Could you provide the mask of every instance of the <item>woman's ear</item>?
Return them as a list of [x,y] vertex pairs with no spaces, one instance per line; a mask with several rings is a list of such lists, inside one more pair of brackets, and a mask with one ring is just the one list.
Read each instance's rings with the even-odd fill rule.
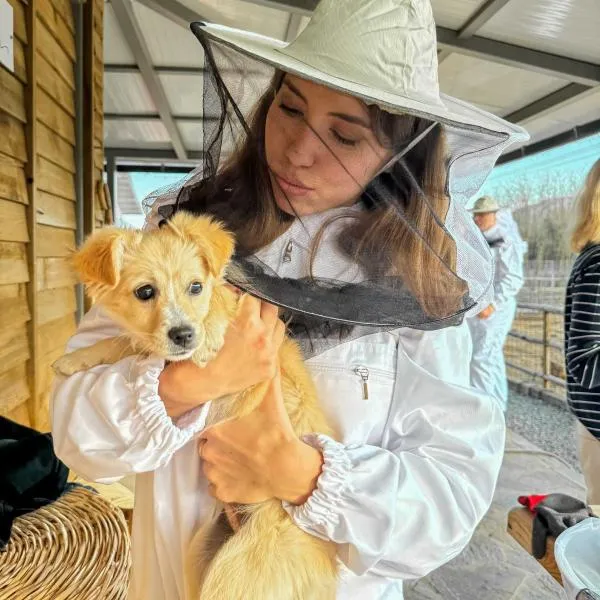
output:
[[179,210],[169,222],[172,230],[188,238],[197,246],[201,258],[205,263],[210,274],[216,277],[221,277],[235,250],[235,240],[233,235],[225,229],[221,223],[207,216],[196,216]]
[[101,285],[113,288],[119,283],[126,240],[133,233],[127,230],[114,228],[107,228],[99,230],[91,235],[77,252],[73,255],[72,260],[73,267],[83,283],[87,286],[96,286]]

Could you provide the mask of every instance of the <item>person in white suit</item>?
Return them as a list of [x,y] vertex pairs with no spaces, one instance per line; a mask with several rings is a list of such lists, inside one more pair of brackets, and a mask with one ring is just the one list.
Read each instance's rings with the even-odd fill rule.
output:
[[[109,482],[136,473],[130,600],[190,600],[183,562],[190,541],[212,512],[215,498],[236,504],[278,498],[298,528],[335,543],[341,571],[337,600],[400,600],[403,580],[422,577],[462,552],[490,505],[502,460],[505,430],[503,412],[469,384],[470,335],[463,318],[488,292],[491,275],[490,254],[463,203],[474,194],[508,144],[528,139],[524,129],[439,92],[435,25],[429,0],[323,0],[298,38],[290,43],[219,25],[194,22],[192,29],[204,48],[204,162],[178,189],[162,192],[150,208],[148,227],[157,227],[179,209],[216,216],[235,234],[238,245],[231,282],[262,299],[243,295],[244,307],[216,357],[204,369],[185,361],[166,363],[160,356],[129,357],[111,365],[100,365],[56,382],[52,396],[55,452],[69,467],[91,480]],[[290,333],[300,345],[336,439],[315,432],[282,442],[282,410],[255,411],[242,419],[205,427],[207,413],[221,397],[262,381],[273,381],[264,402],[281,409],[275,374],[277,309],[284,306]],[[68,346],[71,351],[119,334],[118,324],[97,306],[84,319]]]
[[494,259],[493,301],[477,315],[468,319],[473,342],[473,356],[471,361],[470,378],[473,386],[487,393],[498,401],[503,411],[506,412],[508,400],[508,386],[504,354],[504,344],[516,314],[517,296],[524,283],[523,262],[527,249],[527,245],[520,236],[516,222],[508,210],[501,210],[496,201],[487,195],[477,200],[472,209],[474,220],[488,243]]

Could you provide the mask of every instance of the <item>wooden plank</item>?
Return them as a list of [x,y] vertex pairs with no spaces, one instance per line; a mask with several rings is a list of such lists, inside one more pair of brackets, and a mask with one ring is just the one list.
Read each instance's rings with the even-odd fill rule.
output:
[[29,237],[27,223],[27,217],[26,206],[22,204],[5,200],[0,200],[0,240],[11,242],[29,242]]
[[30,357],[27,328],[24,324],[23,325],[5,330],[0,330],[0,373],[4,373],[14,368],[24,364]]
[[46,1],[39,4],[38,15],[50,32],[73,62],[76,58],[74,34],[68,27],[62,16],[55,6],[50,2]]
[[74,174],[75,170],[74,148],[70,143],[66,141],[40,121],[38,124],[38,154],[68,171]]
[[38,62],[37,73],[39,86],[52,98],[68,113],[75,118],[75,99],[74,90],[65,83],[64,80],[58,77],[54,69],[42,54],[38,51]]
[[73,34],[75,33],[74,16],[73,17],[72,0],[52,0],[52,4],[53,4],[56,10],[63,20],[69,31]]
[[26,118],[25,112],[24,87],[23,83],[7,70],[1,67],[0,72],[0,110],[5,112],[22,122],[25,122]]
[[20,286],[19,284],[11,284],[7,285],[0,285],[0,299],[12,299],[20,297],[21,293]]
[[[528,554],[532,555],[532,531],[534,515],[525,507],[518,507],[509,511],[507,528],[508,532],[525,550]],[[549,536],[547,540],[545,557],[536,560],[562,585],[561,575],[555,560],[554,551],[555,537]]]
[[27,36],[26,21],[25,8],[23,3],[18,0],[8,0],[8,3],[13,7],[13,20],[15,37],[26,45],[28,40]]
[[28,203],[27,193],[24,170],[22,166],[15,166],[19,163],[9,163],[3,159],[3,155],[0,155],[0,198],[10,200],[24,204]]
[[75,89],[74,68],[73,62],[69,56],[56,40],[42,21],[37,19],[37,23],[36,32],[39,37],[39,48],[60,77],[73,89]]
[[55,350],[41,357],[40,364],[40,390],[47,390],[51,385],[55,376],[54,372],[51,367],[52,363],[64,354],[64,348],[56,348]]
[[27,162],[27,152],[25,138],[25,132],[23,124],[8,114],[0,112],[0,139],[2,142],[0,148],[3,153],[23,163]]
[[41,258],[37,260],[38,274],[38,290],[53,289],[71,286],[77,284],[77,278],[71,266],[70,258],[59,258],[49,257],[47,258]]
[[76,329],[75,315],[71,314],[49,322],[40,327],[40,354],[43,359],[47,355],[53,353],[57,350],[64,352],[67,342],[74,333]]
[[0,375],[0,388],[3,392],[0,396],[0,414],[5,414],[16,409],[17,407],[26,402],[29,397],[29,390],[27,380],[27,376],[25,362],[1,374]]
[[24,283],[29,281],[29,275],[26,251],[26,247],[23,243],[5,242],[0,242],[0,285]]
[[11,329],[24,324],[30,320],[30,313],[26,297],[25,298],[17,298],[0,300],[0,332]]
[[102,172],[104,167],[104,152],[103,148],[94,147],[94,166],[96,170]]
[[17,408],[12,411],[8,412],[5,416],[9,419],[16,422],[28,427],[31,427],[31,422],[28,409],[27,403],[23,403]]
[[40,327],[45,324],[68,315],[74,314],[76,310],[76,306],[75,293],[72,287],[53,290],[45,290],[38,293],[39,325]]
[[37,225],[36,231],[38,246],[37,257],[63,257],[68,256],[76,249],[75,234],[74,230],[63,229],[42,225]]
[[37,222],[40,224],[70,229],[76,229],[75,203],[45,192],[41,191],[38,198]]
[[23,84],[27,84],[27,74],[25,54],[25,47],[23,43],[15,37],[13,39],[13,47],[14,65],[15,69],[14,74]]
[[74,118],[67,112],[50,96],[45,91],[40,88],[38,93],[37,106],[37,118],[73,146],[75,145],[75,125]]
[[39,156],[37,158],[38,176],[38,188],[44,191],[75,202],[76,197],[73,174],[50,162],[43,157]]

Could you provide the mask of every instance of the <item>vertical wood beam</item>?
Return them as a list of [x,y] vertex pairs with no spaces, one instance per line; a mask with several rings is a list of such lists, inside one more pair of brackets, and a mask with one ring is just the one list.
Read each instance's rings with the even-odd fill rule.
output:
[[25,8],[27,35],[28,42],[26,52],[27,85],[25,89],[27,162],[25,168],[28,196],[27,219],[29,238],[27,253],[29,272],[29,281],[27,285],[27,295],[31,318],[28,324],[28,331],[30,355],[27,368],[30,392],[28,407],[30,422],[33,427],[40,428],[45,426],[44,419],[46,412],[41,405],[42,400],[40,386],[39,326],[38,322],[37,289],[38,285],[37,270],[37,183],[36,175],[37,151],[37,14],[38,0],[30,0]]

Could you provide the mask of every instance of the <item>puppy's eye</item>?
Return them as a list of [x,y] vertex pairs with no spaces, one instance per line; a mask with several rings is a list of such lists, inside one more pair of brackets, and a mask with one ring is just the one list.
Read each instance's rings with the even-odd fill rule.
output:
[[148,284],[138,287],[134,292],[135,296],[139,299],[143,301],[147,301],[151,299],[156,295],[156,291],[153,286]]
[[203,287],[201,283],[199,282],[194,282],[190,285],[189,292],[192,295],[199,295],[202,291]]

